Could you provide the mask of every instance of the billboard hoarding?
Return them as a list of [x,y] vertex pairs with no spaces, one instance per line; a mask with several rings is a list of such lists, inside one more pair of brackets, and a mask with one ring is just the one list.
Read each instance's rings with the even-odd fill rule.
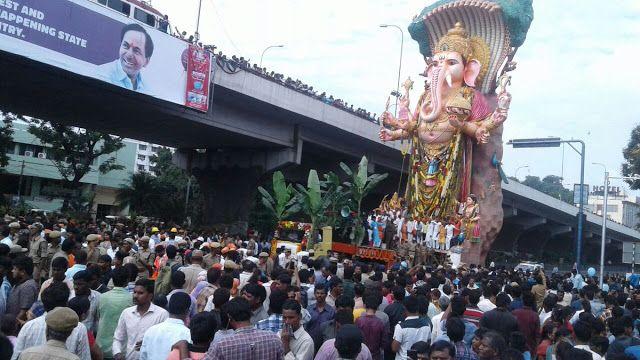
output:
[[143,94],[181,105],[188,105],[185,96],[187,84],[187,53],[190,47],[187,42],[131,19],[118,12],[86,0],[57,0],[53,1],[27,0],[13,1],[0,1],[0,50],[16,54],[84,76],[96,79]]

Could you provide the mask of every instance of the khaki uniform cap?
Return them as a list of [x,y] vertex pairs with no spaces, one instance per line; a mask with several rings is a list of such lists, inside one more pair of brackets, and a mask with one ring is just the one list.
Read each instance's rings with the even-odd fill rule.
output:
[[87,234],[86,240],[89,242],[100,240],[101,236],[97,234],[89,234],[88,236]]
[[224,269],[229,269],[234,270],[239,268],[238,264],[237,264],[231,260],[226,260],[224,263]]
[[70,332],[78,325],[79,319],[77,315],[74,311],[69,308],[65,307],[57,307],[51,311],[46,314],[45,320],[47,327],[49,327],[53,330],[61,332]]

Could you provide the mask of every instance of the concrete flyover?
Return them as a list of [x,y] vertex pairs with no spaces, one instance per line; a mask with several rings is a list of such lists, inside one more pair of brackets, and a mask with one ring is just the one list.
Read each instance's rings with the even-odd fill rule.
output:
[[[393,173],[380,192],[391,192],[397,185],[402,158],[397,144],[384,144],[377,140],[378,125],[275,82],[243,70],[232,74],[223,71],[217,64],[211,86],[212,102],[208,113],[203,113],[88,78],[7,52],[0,52],[0,75],[4,81],[0,91],[0,104],[3,110],[155,143],[178,148],[176,161],[192,171],[206,191],[207,204],[211,222],[228,222],[234,219],[247,219],[249,204],[253,202],[256,185],[276,169],[282,169],[295,180],[304,180],[304,169],[316,168],[320,171],[336,170],[339,161],[355,164],[363,154],[369,158],[372,170]],[[231,184],[238,191],[227,191]],[[192,149],[207,149],[204,154]]]
[[[305,181],[307,169],[315,168],[321,171],[336,170],[339,160],[355,164],[364,153],[370,160],[372,170],[390,173],[390,177],[380,189],[380,194],[393,192],[398,186],[402,161],[398,143],[384,144],[377,139],[378,125],[273,81],[244,70],[233,73],[224,72],[217,64],[211,86],[212,101],[209,113],[203,113],[84,77],[7,52],[0,52],[0,75],[4,82],[0,90],[0,104],[4,110],[178,148],[175,161],[194,173],[202,186],[206,200],[207,212],[211,223],[248,219],[249,204],[254,201],[256,185],[268,178],[273,170],[282,169],[290,180]],[[503,184],[505,225],[496,242],[497,248],[538,251],[571,248],[577,208],[517,183]],[[611,222],[608,234],[613,245],[610,253],[614,254],[621,241],[640,240],[639,232]],[[597,244],[601,217],[587,213],[585,255],[591,257],[593,244]],[[380,198],[371,198],[371,204],[377,202]],[[207,149],[199,153],[193,149]]]
[[[503,207],[505,216],[503,228],[492,249],[514,253],[523,252],[535,255],[540,259],[544,254],[548,258],[561,253],[567,254],[574,251],[576,234],[578,208],[534,189],[511,180],[509,184],[503,184]],[[621,260],[622,242],[640,240],[640,232],[612,221],[608,219],[607,223],[606,252],[606,259],[616,263]],[[587,211],[583,238],[584,260],[590,263],[599,263],[602,223],[602,217]],[[565,260],[572,262],[574,257]]]

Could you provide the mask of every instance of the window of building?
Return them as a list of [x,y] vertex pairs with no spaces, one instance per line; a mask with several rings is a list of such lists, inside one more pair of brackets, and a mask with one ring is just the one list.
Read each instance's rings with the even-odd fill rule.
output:
[[16,145],[18,145],[14,142],[10,142],[7,147],[6,152],[8,154],[15,154],[16,152]]
[[135,19],[144,23],[150,26],[155,27],[155,23],[156,19],[155,19],[154,15],[151,14],[146,12],[141,9],[135,7],[134,12],[134,17]]
[[138,160],[144,161],[146,160],[146,156],[144,155],[139,155],[141,154],[137,155]]
[[139,171],[146,171],[145,166],[143,165],[137,165],[138,172]]
[[121,0],[108,0],[107,5],[109,7],[126,15],[126,16],[130,16],[130,12],[131,6],[129,3],[124,2]]
[[155,172],[157,168],[158,167],[153,166],[149,168],[149,171],[155,173]]
[[157,153],[159,151],[159,147],[157,146],[152,146],[152,152]]
[[139,144],[138,147],[139,150],[144,151],[147,149],[147,145],[141,144]]
[[[608,204],[607,207],[607,213],[614,213],[618,212],[618,205],[612,205]],[[603,204],[598,204],[597,207],[597,213],[601,213],[603,208]]]

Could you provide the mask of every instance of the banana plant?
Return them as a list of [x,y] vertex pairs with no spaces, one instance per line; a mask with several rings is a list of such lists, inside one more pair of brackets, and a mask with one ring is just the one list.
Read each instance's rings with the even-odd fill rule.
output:
[[323,194],[323,200],[325,204],[325,224],[335,229],[342,220],[341,211],[345,206],[352,207],[352,202],[338,175],[333,172],[328,173],[323,175],[324,178],[321,182],[321,187]]
[[298,199],[302,212],[306,214],[310,219],[312,224],[311,237],[307,243],[307,248],[312,248],[317,238],[317,234],[322,223],[327,203],[324,201],[319,178],[316,170],[310,170],[308,177],[306,189],[302,184],[296,184],[296,190]]
[[349,194],[356,206],[352,232],[354,244],[360,244],[364,236],[364,229],[361,211],[361,205],[364,198],[381,182],[388,177],[388,173],[368,175],[368,160],[364,155],[356,168],[358,169],[353,170],[343,162],[340,163],[340,167],[350,179],[342,184],[347,189]]
[[288,186],[285,181],[284,176],[281,171],[276,171],[273,175],[272,180],[273,194],[269,193],[269,191],[262,187],[258,187],[258,190],[262,196],[262,203],[274,216],[277,220],[279,222],[300,211],[300,206],[296,192],[290,184]]

